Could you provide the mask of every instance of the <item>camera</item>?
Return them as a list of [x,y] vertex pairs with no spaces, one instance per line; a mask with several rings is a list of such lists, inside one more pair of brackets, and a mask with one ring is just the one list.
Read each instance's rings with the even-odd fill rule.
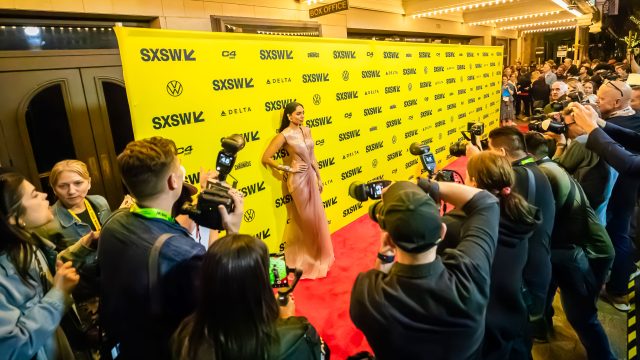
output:
[[[484,123],[468,123],[467,131],[460,131],[465,140],[461,140],[453,144],[449,148],[449,152],[451,156],[461,157],[466,155],[466,147],[468,142],[471,142],[471,144],[476,145],[477,143],[477,138],[484,133]],[[482,148],[485,149],[488,147],[488,140],[485,139],[480,141]]]
[[556,134],[562,134],[566,132],[567,128],[566,124],[564,122],[556,121],[552,119],[547,118],[547,119],[540,121],[533,121],[528,124],[528,130],[537,132],[541,133],[548,132],[552,132]]
[[229,214],[234,211],[234,201],[228,193],[228,188],[219,184],[210,182],[207,189],[203,190],[198,196],[196,205],[188,201],[184,203],[180,209],[178,210],[179,214],[185,214],[198,224],[205,227],[216,230],[224,230],[221,217],[218,208],[219,205],[223,205]]
[[424,172],[428,172],[430,175],[434,173],[436,166],[436,162],[433,153],[430,152],[430,147],[427,145],[422,145],[417,142],[413,142],[410,146],[409,150],[412,155],[415,155],[420,157],[421,162],[423,166]]
[[368,183],[363,183],[358,181],[354,181],[349,187],[349,194],[352,198],[361,202],[367,201],[369,199],[381,199],[382,195],[382,189],[390,185],[393,181],[385,180],[379,180],[375,181],[372,181]]
[[243,149],[245,145],[245,141],[242,135],[238,134],[234,134],[221,139],[222,149],[219,151],[216,162],[216,169],[218,173],[218,180],[222,182],[226,180],[226,178],[231,171],[235,163],[237,152]]
[[[269,255],[269,274],[271,286],[278,289],[277,303],[281,306],[287,306],[289,299],[289,295],[293,292],[303,273],[302,269],[291,268],[287,267],[283,253],[273,254],[273,253]],[[294,280],[289,284],[289,274],[294,274]]]
[[524,119],[524,121],[528,122],[539,121],[545,120],[547,117],[545,113],[544,115],[544,111],[543,108],[535,108],[533,111],[533,115],[532,115],[529,117]]

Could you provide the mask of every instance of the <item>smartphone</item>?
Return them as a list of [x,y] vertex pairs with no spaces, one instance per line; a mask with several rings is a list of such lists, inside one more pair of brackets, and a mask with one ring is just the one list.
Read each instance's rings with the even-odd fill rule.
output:
[[283,252],[278,254],[270,254],[269,273],[270,281],[272,288],[283,288],[289,286],[287,275],[287,269],[285,260]]

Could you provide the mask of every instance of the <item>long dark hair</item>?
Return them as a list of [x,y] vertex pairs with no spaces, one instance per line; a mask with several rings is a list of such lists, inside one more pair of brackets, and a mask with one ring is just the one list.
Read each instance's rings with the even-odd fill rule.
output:
[[[29,281],[29,276],[28,272],[35,254],[35,242],[25,231],[19,228],[19,218],[25,213],[21,201],[23,194],[20,188],[25,179],[22,175],[12,172],[0,173],[0,254],[7,254],[9,259],[15,267],[19,276],[25,285],[30,287],[34,286]],[[9,219],[13,219],[17,225],[10,224]]]
[[304,107],[303,105],[297,102],[293,101],[293,102],[288,103],[285,107],[280,127],[278,131],[279,132],[281,132],[289,126],[290,122],[287,115],[291,115],[296,110],[298,106]]
[[193,324],[188,341],[188,358],[193,359],[197,358],[198,351],[207,341],[213,345],[213,359],[255,360],[268,359],[271,345],[278,341],[275,324],[280,312],[269,281],[269,257],[266,244],[252,236],[235,234],[223,237],[215,242],[209,249],[204,259],[202,267],[200,301],[196,310],[191,319]]
[[[476,182],[478,188],[484,189],[492,193],[497,196],[500,202],[501,212],[511,220],[522,224],[531,225],[536,223],[535,216],[535,209],[520,195],[511,190],[515,182],[515,175],[508,160],[502,156],[488,151],[484,151],[473,156],[468,160],[467,167],[468,174],[471,179]],[[510,189],[505,192],[505,188]]]

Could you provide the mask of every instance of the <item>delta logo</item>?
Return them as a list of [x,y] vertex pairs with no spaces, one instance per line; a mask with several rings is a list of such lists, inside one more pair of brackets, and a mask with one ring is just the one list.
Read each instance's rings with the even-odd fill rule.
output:
[[250,107],[242,107],[240,108],[231,108],[224,110],[222,110],[220,116],[224,117],[229,116],[241,114],[253,111]]

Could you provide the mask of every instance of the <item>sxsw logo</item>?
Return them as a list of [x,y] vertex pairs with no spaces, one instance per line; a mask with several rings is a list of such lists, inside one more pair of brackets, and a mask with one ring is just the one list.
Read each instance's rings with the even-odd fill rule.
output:
[[333,58],[336,59],[356,59],[356,55],[355,51],[333,51]]
[[271,237],[270,231],[270,227],[266,229],[259,232],[254,235],[255,237],[261,240],[264,240],[270,237]]
[[254,79],[252,78],[229,78],[225,79],[214,79],[212,82],[214,92],[215,91],[230,90],[237,89],[254,88],[254,83],[253,85]]
[[335,165],[335,157],[331,157],[329,158],[320,160],[319,162],[318,160],[318,167],[321,169],[329,167]]
[[282,207],[284,205],[291,203],[293,200],[291,195],[289,194],[286,195],[282,197],[280,197],[275,200],[275,207],[278,208]]
[[264,49],[259,51],[259,54],[260,60],[290,60],[294,59],[292,50],[268,50]]
[[357,203],[344,210],[342,214],[343,218],[357,211],[358,210],[363,208],[363,207],[362,203]]
[[381,77],[380,72],[380,70],[364,70],[362,71],[361,72],[361,76],[363,79],[372,78],[379,78]]
[[332,206],[338,204],[337,197],[333,197],[327,200],[323,201],[323,206],[325,209]]
[[256,141],[260,140],[259,131],[252,131],[248,132],[242,133],[245,140],[245,142],[249,142]]
[[386,59],[399,59],[400,57],[400,53],[398,52],[392,52],[386,51],[384,52],[383,53],[383,58]]
[[291,156],[290,155],[286,149],[282,148],[283,149],[279,149],[272,157],[273,160],[279,160],[285,157]]
[[366,146],[366,151],[364,152],[368,153],[376,150],[384,148],[383,141],[379,141],[372,144]]
[[306,126],[310,128],[319,127],[327,125],[333,124],[332,120],[332,116],[326,116],[317,118],[311,119],[309,119],[305,121]]
[[283,109],[287,104],[297,100],[294,98],[292,99],[283,99],[279,100],[267,101],[265,103],[265,111],[268,112],[275,111]]
[[341,174],[341,180],[345,180],[354,176],[362,173],[362,166],[359,166],[352,169],[346,171]]
[[183,49],[167,48],[141,48],[140,50],[141,60],[144,62],[152,62],[156,61],[161,62],[167,62],[192,61],[196,61],[195,50],[182,48]]
[[303,74],[302,77],[302,82],[305,83],[327,82],[329,81],[329,74],[327,73],[314,73],[312,74]]
[[265,181],[261,181],[241,188],[240,190],[243,194],[246,197],[257,193],[265,190],[266,188],[264,182]]
[[195,110],[191,112],[179,113],[156,116],[152,118],[153,128],[156,130],[163,129],[169,127],[176,127],[182,125],[186,125],[204,122],[203,111],[196,112]]
[[339,140],[340,142],[358,137],[360,136],[360,129],[356,129],[354,130],[353,130],[345,132],[339,134]]
[[358,91],[347,91],[345,92],[340,92],[336,93],[336,101],[342,101],[346,100],[357,99],[358,97]]

